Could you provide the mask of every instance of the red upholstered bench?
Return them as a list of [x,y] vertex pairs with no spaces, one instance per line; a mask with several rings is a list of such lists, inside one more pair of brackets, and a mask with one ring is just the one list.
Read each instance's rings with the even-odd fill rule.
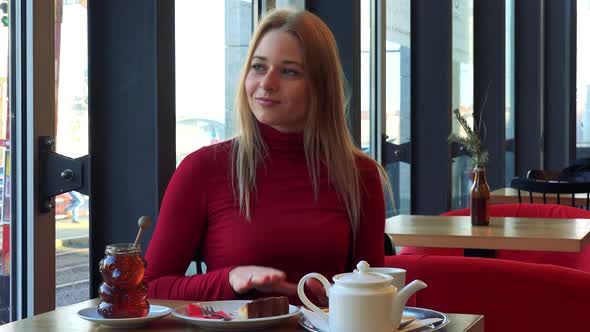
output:
[[[580,209],[568,206],[549,204],[500,204],[491,206],[490,216],[495,217],[515,217],[556,219],[561,218],[579,218],[590,219],[590,211]],[[587,247],[579,253],[572,253],[536,251],[498,250],[495,258],[533,263],[550,264],[577,269],[590,272],[590,247]],[[425,255],[463,256],[463,250],[452,248],[433,248],[405,247],[400,251],[400,255]],[[441,214],[444,216],[467,216],[471,213],[469,209],[462,209]]]
[[449,313],[484,314],[486,332],[505,331],[581,331],[587,329],[587,316],[590,311],[590,273],[554,265],[534,264],[498,259],[440,256],[407,255],[403,256],[385,256],[385,266],[403,268],[407,270],[407,283],[418,278],[429,284],[427,288],[418,292],[408,305],[413,305]]

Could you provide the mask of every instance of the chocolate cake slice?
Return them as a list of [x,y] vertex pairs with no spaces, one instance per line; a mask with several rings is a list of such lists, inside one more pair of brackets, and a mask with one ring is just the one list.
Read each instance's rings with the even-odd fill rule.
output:
[[243,305],[238,309],[238,313],[240,317],[245,319],[252,318],[259,318],[283,315],[289,313],[289,303],[287,297],[282,296],[280,297],[274,297],[264,298],[258,299]]

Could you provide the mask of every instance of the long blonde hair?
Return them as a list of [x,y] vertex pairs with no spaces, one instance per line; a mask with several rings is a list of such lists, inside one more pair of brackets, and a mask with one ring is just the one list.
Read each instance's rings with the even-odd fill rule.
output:
[[[250,194],[255,191],[256,166],[265,157],[266,147],[256,124],[256,120],[249,107],[245,83],[254,52],[261,38],[270,30],[277,30],[290,33],[297,37],[304,52],[304,64],[309,100],[309,108],[303,135],[305,154],[312,187],[316,200],[319,193],[319,184],[320,165],[324,164],[328,171],[330,183],[334,186],[344,205],[350,220],[354,243],[359,225],[361,200],[360,189],[360,177],[355,158],[369,158],[354,146],[347,127],[346,118],[347,99],[345,93],[345,80],[341,65],[335,40],[332,33],[322,20],[310,12],[287,9],[277,9],[268,13],[260,23],[250,43],[247,59],[242,72],[236,97],[236,108],[238,112],[238,133],[233,145],[233,165],[232,176],[236,177],[234,192],[238,199],[241,213],[250,220]],[[381,175],[383,184],[390,186],[382,167],[375,162]]]

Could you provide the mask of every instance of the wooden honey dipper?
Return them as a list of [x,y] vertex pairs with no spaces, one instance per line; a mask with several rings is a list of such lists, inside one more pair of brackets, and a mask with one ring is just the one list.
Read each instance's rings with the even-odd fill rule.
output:
[[137,247],[139,243],[140,243],[143,236],[145,230],[152,226],[152,219],[148,216],[143,216],[138,219],[138,223],[139,229],[137,236],[134,243],[134,247]]

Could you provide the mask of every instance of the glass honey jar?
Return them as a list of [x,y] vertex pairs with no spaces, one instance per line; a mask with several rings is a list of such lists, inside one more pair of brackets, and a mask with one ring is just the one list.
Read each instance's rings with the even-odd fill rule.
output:
[[144,317],[148,315],[149,309],[149,304],[146,299],[148,290],[143,281],[145,267],[144,260],[141,255],[141,246],[130,243],[122,243],[118,244],[107,245],[105,251],[105,257],[99,262],[99,268],[103,281],[99,287],[100,302],[98,306],[98,311],[100,315],[106,318],[127,318]]

